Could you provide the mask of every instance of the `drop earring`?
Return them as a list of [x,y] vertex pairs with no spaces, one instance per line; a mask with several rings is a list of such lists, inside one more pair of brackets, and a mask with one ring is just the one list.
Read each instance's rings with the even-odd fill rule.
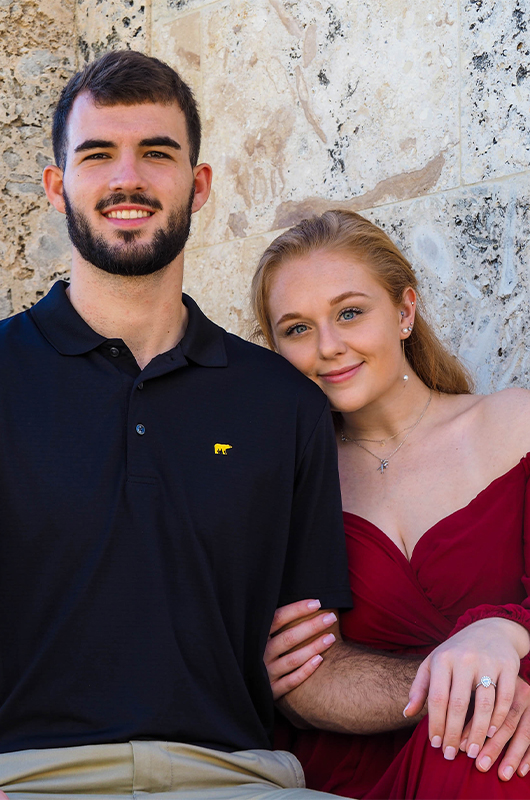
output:
[[[406,366],[405,348],[404,343],[404,339],[402,339],[402,344],[403,360]],[[403,379],[405,383],[409,380],[409,378],[408,374],[405,373],[403,376]]]

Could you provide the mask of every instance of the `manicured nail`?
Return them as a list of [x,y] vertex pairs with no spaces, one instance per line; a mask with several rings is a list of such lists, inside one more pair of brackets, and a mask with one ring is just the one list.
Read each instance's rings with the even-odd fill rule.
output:
[[409,702],[404,709],[403,712],[402,711],[404,717],[407,718],[407,711],[412,703]]
[[461,741],[459,748],[463,753],[466,749],[467,741],[467,738]]
[[505,780],[510,780],[514,773],[514,770],[512,766],[506,766],[503,771],[503,776],[507,779]]
[[492,761],[491,763],[491,758],[487,756],[484,756],[479,762],[479,763],[480,768],[486,771],[490,768]]
[[520,774],[523,778],[527,774],[530,768],[530,766],[529,764],[525,764],[520,770]]
[[447,746],[444,752],[444,759],[449,760],[454,760],[454,759],[456,755],[456,749],[451,746]]
[[468,757],[474,759],[477,757],[480,749],[478,744],[474,743],[469,747],[469,749],[467,752]]
[[493,737],[497,730],[496,726],[490,726],[490,727],[487,733],[487,737],[491,738],[492,737]]
[[318,655],[315,655],[310,661],[311,665],[316,666],[322,662],[323,660],[322,656]]
[[442,740],[440,736],[434,736],[431,741],[431,746],[435,748],[440,748],[442,744]]
[[323,644],[327,646],[332,644],[335,642],[336,638],[333,634],[327,634],[327,635],[323,637]]
[[307,604],[307,608],[310,610],[316,610],[320,608],[321,606],[321,602],[317,599],[313,599],[315,600],[310,600]]
[[328,624],[332,624],[337,621],[337,617],[334,613],[330,613],[323,616],[322,620],[323,624],[328,625]]

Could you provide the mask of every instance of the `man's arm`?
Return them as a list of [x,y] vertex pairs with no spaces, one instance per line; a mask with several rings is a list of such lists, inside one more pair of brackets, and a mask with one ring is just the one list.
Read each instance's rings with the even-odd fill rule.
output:
[[425,711],[414,717],[404,718],[403,710],[409,701],[409,691],[423,657],[404,659],[390,655],[373,652],[358,645],[343,641],[340,634],[338,623],[329,629],[338,639],[323,656],[324,661],[307,680],[278,701],[279,708],[297,727],[312,727],[345,733],[358,733],[365,734],[391,730],[417,723]]

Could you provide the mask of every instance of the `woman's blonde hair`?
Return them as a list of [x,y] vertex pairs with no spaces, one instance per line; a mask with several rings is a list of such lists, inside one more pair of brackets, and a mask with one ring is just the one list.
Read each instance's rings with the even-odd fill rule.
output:
[[435,391],[451,394],[469,394],[473,388],[472,381],[466,370],[456,357],[450,354],[441,343],[425,319],[422,302],[418,292],[416,277],[408,261],[384,231],[357,213],[341,210],[330,210],[319,216],[304,220],[275,239],[262,255],[252,282],[251,301],[257,324],[255,338],[264,338],[271,349],[275,346],[268,302],[272,278],[277,269],[287,260],[304,256],[313,250],[323,250],[346,253],[361,261],[367,266],[397,307],[402,301],[405,290],[411,286],[417,293],[415,321],[411,334],[404,342],[406,358],[411,367],[427,387]]

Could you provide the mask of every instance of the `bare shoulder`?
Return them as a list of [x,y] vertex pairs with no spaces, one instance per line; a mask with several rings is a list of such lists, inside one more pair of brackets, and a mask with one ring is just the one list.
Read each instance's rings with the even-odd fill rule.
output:
[[481,412],[486,415],[491,415],[495,416],[500,413],[521,415],[523,419],[526,418],[526,425],[529,421],[528,416],[530,412],[530,390],[519,388],[509,388],[487,395],[476,396]]
[[489,395],[478,396],[476,408],[478,415],[478,422],[483,433],[501,446],[505,452],[511,451],[514,458],[520,457],[530,451],[530,391],[522,388],[508,388]]

